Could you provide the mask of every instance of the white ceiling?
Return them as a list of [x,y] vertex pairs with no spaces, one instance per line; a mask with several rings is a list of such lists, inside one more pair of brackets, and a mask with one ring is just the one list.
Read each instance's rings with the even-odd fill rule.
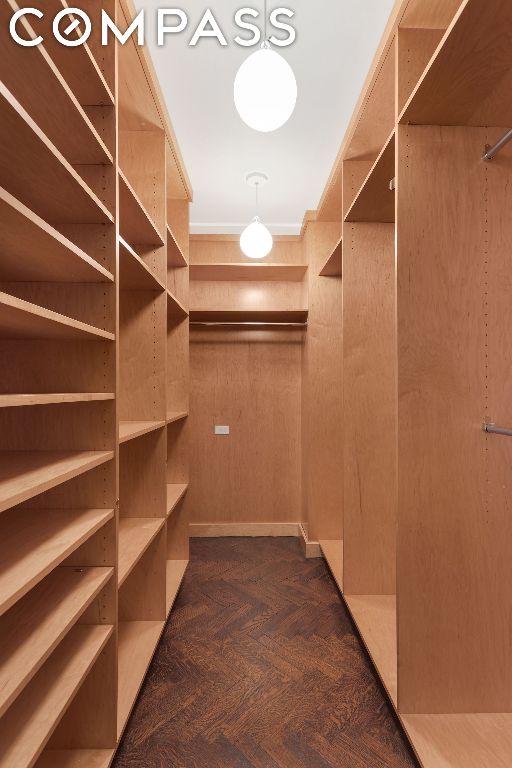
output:
[[[274,234],[297,234],[300,230],[305,210],[316,209],[393,4],[393,0],[290,0],[282,5],[295,11],[293,23],[298,33],[294,45],[279,50],[295,70],[299,92],[297,107],[290,121],[277,132],[266,134],[256,133],[242,123],[233,104],[233,83],[238,67],[255,48],[243,48],[232,42],[239,31],[233,22],[235,11],[244,6],[237,0],[214,0],[206,6],[204,0],[184,0],[177,5],[189,15],[189,27],[184,32],[167,36],[166,47],[157,48],[155,30],[156,8],[165,6],[152,0],[136,0],[137,9],[147,10],[147,40],[194,192],[194,201],[191,207],[191,231],[195,233],[239,233],[254,214],[254,193],[245,183],[246,173],[261,170],[271,179],[260,195],[260,215]],[[222,48],[215,39],[201,39],[195,48],[187,45],[207,6],[211,8],[230,44]],[[263,8],[263,0],[254,0],[248,7]],[[280,6],[269,2],[269,9]]]

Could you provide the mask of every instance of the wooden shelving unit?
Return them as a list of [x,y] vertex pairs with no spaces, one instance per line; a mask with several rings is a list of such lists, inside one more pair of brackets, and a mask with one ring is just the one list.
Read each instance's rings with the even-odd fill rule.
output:
[[[188,211],[191,189],[145,53],[132,40],[123,46],[101,46],[101,30],[94,28],[87,45],[71,49],[54,41],[50,20],[62,7],[61,0],[48,0],[36,32],[45,36],[45,46],[26,49],[13,45],[4,50],[5,76],[1,85],[0,166],[0,354],[3,370],[0,398],[0,635],[0,764],[5,768],[109,768],[188,563],[187,469],[188,359]],[[123,27],[133,10],[125,1],[104,0],[101,5]],[[7,25],[16,5],[8,0],[0,13]],[[27,20],[23,21],[26,35],[36,34]]]
[[328,564],[334,579],[340,591],[343,592],[343,540],[319,540],[319,544],[323,555]]
[[379,222],[386,223],[395,221],[395,196],[394,192],[395,176],[395,131],[393,131],[370,171],[349,210],[345,218],[345,222]]
[[269,263],[261,264],[237,263],[192,263],[190,267],[190,279],[202,281],[254,281],[301,282],[305,277],[308,267],[304,264]]
[[319,273],[320,276],[329,277],[342,277],[343,242],[341,236]]
[[190,320],[194,322],[212,322],[241,323],[270,323],[283,324],[287,323],[304,324],[307,322],[308,310],[206,310],[194,309],[190,311]]

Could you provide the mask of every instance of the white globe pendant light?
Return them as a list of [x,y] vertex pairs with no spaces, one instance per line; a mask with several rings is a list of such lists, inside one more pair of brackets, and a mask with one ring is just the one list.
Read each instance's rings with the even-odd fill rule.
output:
[[251,128],[260,132],[272,132],[283,126],[293,114],[297,99],[297,84],[293,70],[288,63],[281,55],[270,49],[267,41],[261,49],[249,56],[240,67],[235,79],[234,90],[235,105],[242,120]]
[[[261,259],[266,257],[271,251],[273,247],[273,239],[271,233],[261,221],[257,214],[250,224],[243,230],[240,240],[241,251],[249,258],[254,259]],[[259,198],[258,200],[259,187],[267,183],[268,178],[265,174],[257,172],[249,174],[246,178],[247,184],[255,189],[256,193],[256,210],[258,210]]]

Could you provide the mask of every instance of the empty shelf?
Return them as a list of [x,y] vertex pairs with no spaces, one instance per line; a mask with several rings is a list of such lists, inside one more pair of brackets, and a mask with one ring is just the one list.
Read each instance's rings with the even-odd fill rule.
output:
[[167,263],[168,267],[186,267],[188,263],[169,225],[167,225]]
[[163,246],[164,242],[155,224],[146,210],[135,191],[124,174],[119,169],[119,205],[120,231],[124,239],[129,242],[132,247],[139,245],[145,245],[159,247]]
[[370,222],[391,223],[395,221],[395,195],[389,184],[395,176],[395,134],[394,130],[370,171],[349,210],[345,218],[346,222]]
[[340,592],[343,592],[343,540],[320,540],[319,544],[325,559],[331,571],[332,575],[335,580]]
[[180,587],[188,565],[189,560],[172,560],[167,561],[166,584],[166,609],[168,614],[172,608]]
[[120,255],[120,288],[126,290],[146,290],[163,292],[165,287],[151,270],[124,239],[119,237]]
[[168,412],[167,414],[166,423],[168,424],[185,419],[188,417],[188,412]]
[[320,276],[332,277],[337,276],[342,276],[342,267],[343,245],[341,237],[340,239],[320,272]]
[[64,451],[60,452],[50,451],[0,451],[0,513],[5,510],[86,472],[108,461],[114,457],[113,451],[84,451],[78,452]]
[[128,622],[119,622],[118,637],[119,654],[118,667],[118,737],[122,733],[136,699],[142,683],[164,627],[164,621],[130,621]]
[[13,512],[0,517],[0,546],[2,569],[0,576],[0,615],[6,611],[104,525],[115,515],[112,509],[29,509]]
[[2,768],[30,768],[42,751],[85,678],[113,632],[113,627],[109,625],[76,625],[67,636],[0,721],[0,752],[2,756]]
[[9,407],[18,407],[40,405],[71,403],[88,402],[111,400],[115,399],[115,393],[50,393],[46,394],[22,394],[0,395],[0,408]]
[[113,216],[63,156],[50,141],[7,89],[0,83],[0,108],[2,119],[0,123],[0,183],[41,217],[52,223],[113,223]]
[[278,310],[272,311],[264,310],[260,311],[256,310],[205,310],[195,309],[190,311],[190,320],[194,322],[219,323],[241,324],[246,323],[287,324],[306,324],[309,310]]
[[94,283],[112,282],[114,279],[111,273],[47,223],[4,189],[0,187],[0,248],[2,256],[0,263],[0,280],[8,282],[61,282]]
[[176,297],[172,294],[170,290],[167,290],[167,309],[168,317],[173,318],[184,318],[188,316],[188,312],[187,311]]
[[296,264],[273,264],[269,263],[261,264],[239,263],[202,263],[190,265],[190,279],[198,281],[260,281],[301,282],[307,273],[308,265]]
[[109,768],[116,750],[49,750],[45,750],[35,765],[35,768]]
[[163,518],[121,518],[119,521],[119,554],[118,577],[118,585],[120,588],[148,547],[161,530],[165,522]]
[[159,429],[165,426],[166,422],[162,420],[163,421],[122,421],[119,425],[119,442],[124,443]]
[[345,596],[345,601],[357,626],[362,639],[383,683],[395,707],[397,703],[397,646],[396,597],[392,595]]
[[38,671],[55,648],[113,575],[113,568],[102,567],[90,568],[59,567],[12,608],[0,621],[0,633],[2,640],[0,647],[0,717]]
[[0,292],[0,339],[16,339],[20,338],[33,339],[56,339],[67,340],[82,339],[115,340],[113,334],[45,308],[2,292]]
[[173,511],[184,496],[188,488],[188,484],[167,484],[167,515],[169,516]]

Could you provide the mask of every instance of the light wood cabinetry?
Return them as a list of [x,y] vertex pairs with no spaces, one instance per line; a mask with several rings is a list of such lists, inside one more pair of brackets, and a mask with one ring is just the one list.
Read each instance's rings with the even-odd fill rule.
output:
[[[5,38],[15,2],[1,0],[2,68],[0,139],[0,354],[3,370],[0,397],[0,762],[1,768],[108,768],[188,564],[188,521],[184,507],[188,485],[187,442],[180,438],[188,417],[188,212],[190,190],[171,128],[145,53],[132,42],[103,49],[93,35],[87,46],[69,49],[51,42],[25,50]],[[127,3],[99,2],[122,27],[133,10]],[[49,0],[43,11],[60,10],[60,0]]]

